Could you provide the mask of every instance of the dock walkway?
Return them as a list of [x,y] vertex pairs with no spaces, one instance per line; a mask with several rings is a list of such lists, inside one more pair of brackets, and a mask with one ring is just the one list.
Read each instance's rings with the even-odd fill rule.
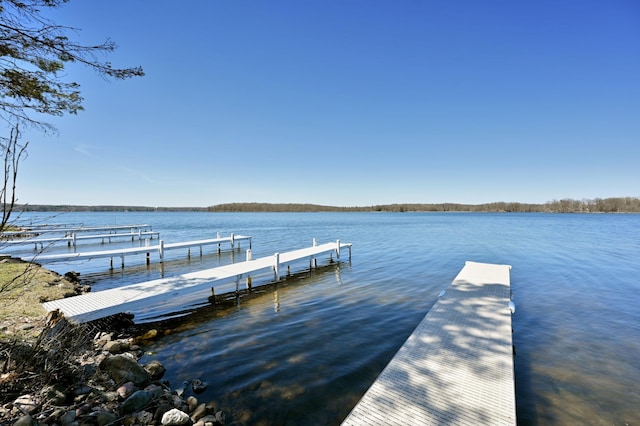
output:
[[216,295],[238,291],[240,279],[251,273],[270,268],[274,271],[274,280],[278,279],[281,265],[309,258],[311,268],[314,264],[315,256],[326,253],[335,253],[338,260],[342,249],[348,249],[351,258],[351,244],[338,241],[296,250],[252,260],[248,249],[246,261],[236,263],[168,278],[164,278],[112,289],[57,300],[44,303],[43,307],[48,311],[60,310],[67,319],[78,322],[85,322],[124,312],[136,313],[136,309],[147,308],[152,305],[184,295],[198,291],[213,289],[214,283]]
[[165,244],[163,240],[160,240],[158,245],[138,247],[121,248],[117,249],[97,251],[37,255],[28,259],[23,258],[23,260],[41,263],[84,259],[107,258],[111,258],[111,267],[113,267],[113,258],[121,257],[121,266],[124,267],[124,260],[126,255],[146,254],[148,261],[150,252],[158,252],[161,263],[164,261],[164,252],[168,250],[182,248],[189,248],[189,255],[191,247],[199,247],[202,255],[202,247],[208,245],[219,245],[223,243],[230,243],[232,249],[235,249],[237,243],[239,245],[241,241],[249,241],[249,248],[251,248],[251,236],[236,236],[232,234],[228,237],[217,237],[217,238]]
[[103,244],[106,239],[110,244],[112,239],[127,237],[134,241],[135,239],[142,240],[148,238],[153,239],[154,235],[159,239],[159,232],[155,231],[146,231],[138,230],[137,232],[121,233],[115,233],[88,235],[78,235],[75,233],[61,237],[29,238],[17,240],[13,240],[1,241],[0,246],[10,246],[34,244],[37,250],[38,244],[43,249],[45,244],[54,244],[60,242],[67,242],[69,246],[76,246],[77,241],[84,240],[102,240]]
[[471,425],[516,425],[516,413],[511,320],[510,283],[510,266],[467,262],[465,266],[421,322],[341,425],[347,426],[364,425],[448,425],[452,424]]

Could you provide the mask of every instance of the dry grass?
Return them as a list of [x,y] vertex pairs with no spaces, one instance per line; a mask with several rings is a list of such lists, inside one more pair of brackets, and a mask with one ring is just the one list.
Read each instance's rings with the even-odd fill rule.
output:
[[73,284],[58,274],[37,265],[11,259],[0,260],[0,338],[3,333],[3,329],[13,325],[36,322],[45,318],[46,312],[42,306],[43,302],[62,298],[73,293]]

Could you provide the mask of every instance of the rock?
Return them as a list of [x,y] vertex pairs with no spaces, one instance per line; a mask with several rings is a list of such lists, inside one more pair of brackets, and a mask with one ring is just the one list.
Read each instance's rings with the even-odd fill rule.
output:
[[69,426],[73,424],[76,420],[76,411],[74,410],[68,410],[60,419],[60,421],[63,426]]
[[25,415],[21,417],[17,420],[17,421],[13,423],[13,426],[38,426],[38,422],[37,422],[29,415]]
[[120,354],[125,352],[129,350],[130,346],[128,342],[117,340],[113,340],[105,343],[102,349],[114,354]]
[[182,411],[174,408],[170,410],[163,415],[161,420],[161,424],[165,426],[175,426],[186,425],[190,423],[190,419],[189,415]]
[[75,271],[69,271],[64,274],[64,276],[69,282],[74,283],[79,283],[80,281],[80,273]]
[[136,413],[136,415],[137,423],[141,425],[153,425],[154,423],[153,415],[149,412],[145,411],[143,411]]
[[105,358],[100,364],[100,368],[105,371],[112,379],[118,383],[131,381],[137,386],[143,386],[150,382],[150,378],[149,373],[133,359],[125,355],[114,355]]
[[190,416],[191,420],[195,422],[199,420],[201,418],[207,415],[207,409],[206,404],[202,403],[201,403],[194,409],[190,411]]
[[193,396],[189,396],[186,400],[186,402],[189,408],[189,412],[192,412],[198,405],[198,399]]
[[106,426],[116,424],[116,422],[118,418],[116,414],[110,412],[104,411],[99,411],[95,414],[95,418],[97,422],[98,426]]
[[154,420],[159,424],[161,420],[163,415],[167,412],[171,410],[172,408],[171,406],[165,403],[161,403],[157,408],[154,414]]
[[149,373],[151,380],[158,380],[162,378],[166,371],[166,368],[158,361],[154,360],[144,365],[144,369]]
[[53,386],[46,386],[42,392],[43,398],[46,402],[46,405],[60,406],[65,402],[66,396],[59,387]]
[[121,404],[120,409],[121,413],[126,414],[133,413],[140,410],[153,400],[153,395],[151,392],[144,390],[139,390],[135,392]]
[[158,332],[156,329],[152,329],[145,332],[145,333],[137,338],[137,340],[148,340],[156,338],[158,334]]
[[215,414],[216,421],[221,424],[224,424],[225,422],[226,417],[224,413],[225,412],[220,411]]
[[195,393],[200,393],[204,391],[206,389],[207,385],[206,383],[198,379],[195,379],[192,383],[192,388]]
[[123,399],[125,399],[129,397],[133,392],[137,390],[136,386],[130,381],[125,383],[118,387],[116,391],[119,397]]
[[32,414],[37,411],[40,407],[40,401],[34,395],[26,394],[28,395],[23,395],[19,397],[15,400],[13,404],[18,407],[25,412]]

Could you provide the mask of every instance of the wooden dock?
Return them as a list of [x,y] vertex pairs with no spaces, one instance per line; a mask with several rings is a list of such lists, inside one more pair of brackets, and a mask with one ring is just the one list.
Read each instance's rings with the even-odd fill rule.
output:
[[338,241],[324,244],[310,247],[251,260],[251,250],[247,250],[247,260],[219,267],[185,274],[175,277],[159,279],[117,288],[57,300],[44,303],[43,307],[48,311],[60,310],[67,319],[78,322],[85,322],[124,312],[130,312],[135,315],[137,310],[158,304],[191,293],[215,288],[216,295],[238,291],[240,280],[252,273],[271,268],[274,274],[274,281],[279,279],[281,266],[308,258],[310,267],[314,267],[316,256],[328,253],[337,255],[335,260],[339,260],[341,249],[348,249],[351,259],[351,244]]
[[467,262],[465,266],[421,322],[342,424],[346,426],[383,425],[516,425],[516,415],[511,315],[514,308],[510,298],[510,266]]
[[161,239],[158,245],[148,245],[141,247],[133,247],[99,251],[81,252],[51,254],[37,255],[23,260],[41,263],[54,262],[85,259],[111,258],[110,266],[113,267],[113,258],[121,258],[121,268],[125,265],[124,260],[127,255],[145,254],[149,263],[150,253],[154,252],[158,253],[160,262],[164,262],[164,252],[168,250],[183,248],[188,248],[188,254],[191,255],[191,248],[195,247],[199,247],[202,256],[202,246],[213,245],[218,245],[218,250],[220,250],[220,245],[224,243],[229,243],[232,250],[240,247],[240,242],[245,241],[249,241],[249,248],[251,248],[251,236],[236,236],[232,234],[228,237],[222,237],[184,242],[170,243],[165,243]]

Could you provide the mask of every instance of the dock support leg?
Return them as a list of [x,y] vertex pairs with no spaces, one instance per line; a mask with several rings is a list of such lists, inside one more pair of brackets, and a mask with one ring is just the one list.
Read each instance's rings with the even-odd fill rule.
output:
[[111,257],[110,260],[110,270],[113,270],[113,257]]
[[246,283],[246,288],[250,291],[252,288],[252,280],[251,276],[247,276]]
[[340,241],[339,238],[336,242],[336,257],[339,262],[340,254]]
[[235,234],[231,233],[230,238],[231,250],[233,251],[235,247],[235,240],[234,235]]
[[274,256],[274,263],[273,267],[274,271],[274,278],[276,281],[279,280],[279,253],[275,253]]
[[163,263],[164,257],[164,241],[162,240],[160,240],[159,245],[159,252],[160,262]]
[[123,253],[121,256],[121,268],[124,268],[125,264],[124,258],[125,260],[125,256]]

